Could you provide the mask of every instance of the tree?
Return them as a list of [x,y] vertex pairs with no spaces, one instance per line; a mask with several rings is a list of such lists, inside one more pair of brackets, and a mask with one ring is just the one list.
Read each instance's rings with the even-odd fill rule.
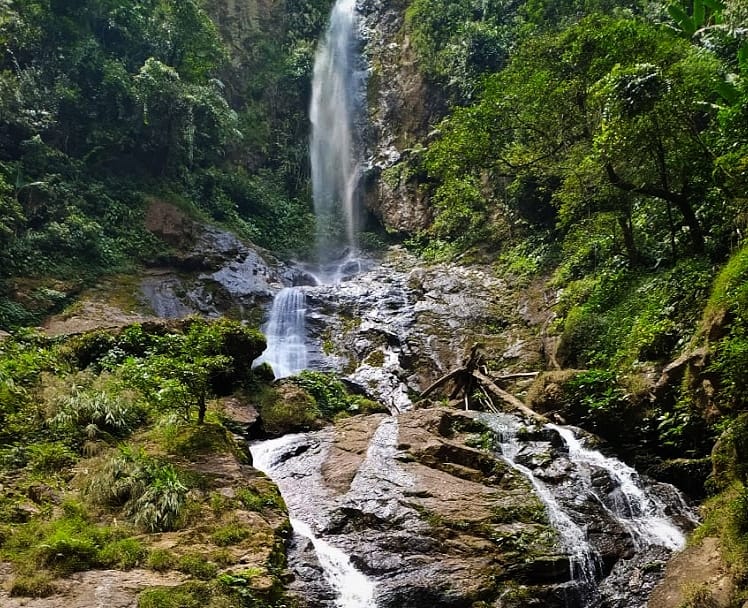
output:
[[707,189],[712,186],[712,154],[707,144],[720,65],[713,55],[701,52],[668,30],[631,18],[623,19],[593,15],[559,33],[533,37],[518,48],[505,70],[486,79],[479,103],[458,111],[441,125],[441,137],[429,150],[426,163],[439,183],[437,193],[448,190],[450,181],[469,175],[482,176],[484,199],[501,198],[507,180],[541,184],[558,184],[551,195],[563,229],[594,213],[615,213],[621,230],[621,245],[633,262],[639,258],[634,231],[636,212],[659,220],[656,206],[664,204],[673,220],[665,223],[672,244],[683,237],[674,218],[678,214],[689,238],[691,251],[702,252],[705,245],[705,230],[701,217]]

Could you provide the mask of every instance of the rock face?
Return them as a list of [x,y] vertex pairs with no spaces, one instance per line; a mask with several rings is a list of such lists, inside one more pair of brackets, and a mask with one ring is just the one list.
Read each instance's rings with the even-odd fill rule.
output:
[[[512,463],[490,449],[493,439],[480,414],[436,408],[406,412],[396,418],[379,415],[349,419],[333,429],[275,440],[269,471],[286,498],[291,516],[310,524],[320,538],[350,555],[353,565],[375,582],[378,608],[479,606],[526,607],[594,606],[598,608],[643,608],[670,552],[663,546],[638,547],[628,523],[617,519],[605,501],[615,501],[619,491],[616,480],[598,471],[592,473],[573,464],[560,437],[549,428],[526,432]],[[551,509],[528,478],[529,473],[554,492],[556,502],[579,527],[583,527],[594,558],[593,587],[586,585],[560,532],[554,530]],[[324,578],[307,542],[296,540],[290,566],[295,570],[297,588],[315,608],[332,606],[333,591],[317,583]],[[579,475],[593,475],[583,487]],[[595,492],[578,490],[593,485]]]
[[[444,410],[420,410],[394,418],[381,416],[359,417],[343,423],[336,430],[294,437],[280,450],[272,474],[287,497],[290,513],[312,525],[318,534],[350,555],[354,566],[376,581],[376,599],[378,608],[400,608],[466,606],[483,599],[496,599],[508,580],[540,580],[544,583],[561,583],[569,578],[568,561],[556,551],[553,532],[549,529],[539,502],[532,496],[525,480],[496,458],[463,444],[466,433],[484,428],[470,416]],[[296,570],[297,583],[322,579],[318,567],[307,557]],[[303,587],[310,606],[331,607],[329,591]]]
[[718,539],[711,537],[707,537],[697,544],[690,546],[668,564],[663,581],[657,586],[650,599],[649,608],[679,608],[685,604],[689,597],[701,592],[702,605],[714,608],[725,608],[734,604],[735,584],[729,571],[729,566],[723,560]]
[[411,162],[416,162],[420,143],[424,141],[436,122],[446,114],[446,103],[442,91],[430,83],[419,70],[413,48],[405,28],[405,11],[409,3],[405,1],[362,0],[358,6],[363,18],[364,54],[369,65],[368,95],[369,111],[369,123],[366,136],[367,174],[365,193],[367,207],[372,210],[388,231],[412,233],[428,226],[431,220],[428,197],[418,186],[413,174],[407,168]]
[[393,411],[407,409],[410,404],[410,394],[419,392],[441,375],[460,365],[474,342],[481,341],[487,354],[505,371],[525,371],[542,368],[544,364],[539,327],[543,319],[527,316],[528,303],[518,296],[503,279],[494,276],[489,268],[473,267],[468,268],[445,264],[421,266],[415,258],[400,248],[392,248],[379,263],[362,262],[362,272],[351,279],[333,284],[302,287],[306,295],[309,365],[314,369],[337,369],[362,391],[383,402]]
[[276,260],[271,264],[264,259],[268,257],[230,233],[192,220],[171,204],[153,200],[146,215],[146,228],[169,245],[172,251],[162,259],[154,261],[154,267],[147,271],[140,284],[141,297],[155,315],[162,318],[178,318],[195,313],[216,317],[230,310],[243,316],[252,318],[252,311],[266,305],[281,285],[283,268]]

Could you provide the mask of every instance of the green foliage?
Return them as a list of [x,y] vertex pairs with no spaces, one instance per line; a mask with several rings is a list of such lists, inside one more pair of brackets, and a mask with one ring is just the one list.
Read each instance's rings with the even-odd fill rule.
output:
[[348,404],[348,396],[344,386],[336,375],[327,373],[308,370],[304,370],[298,376],[294,378],[294,382],[308,392],[314,399],[322,415],[326,417],[333,417],[336,413],[347,410]]
[[211,536],[212,541],[219,546],[230,546],[238,544],[251,535],[251,529],[237,522],[233,522],[224,525],[217,529]]
[[63,397],[56,402],[56,413],[48,422],[49,426],[72,437],[83,435],[91,439],[101,436],[125,436],[133,431],[145,418],[144,412],[133,393],[111,387],[109,391],[92,389],[86,390],[75,386],[71,395]]
[[144,590],[138,597],[137,608],[204,608],[211,605],[210,601],[212,594],[210,588],[203,584],[188,583],[177,587],[155,587]]
[[[134,567],[143,559],[145,552],[140,542],[132,538],[127,538],[126,530],[97,526],[82,505],[70,501],[63,504],[62,514],[59,518],[48,521],[36,519],[17,527],[3,545],[3,555],[13,562],[17,572],[24,577],[28,577],[30,584],[34,579],[33,572],[39,568],[62,574],[100,567],[107,567],[117,564],[123,567]],[[45,578],[40,574],[40,583]]]
[[694,331],[696,320],[706,299],[711,270],[708,264],[700,260],[687,260],[672,268],[651,273],[631,272],[624,269],[606,269],[595,276],[571,282],[561,302],[560,312],[564,320],[562,338],[559,354],[569,366],[576,367],[612,365],[625,369],[641,361],[667,359],[675,347],[686,344]]
[[51,576],[48,572],[43,571],[32,574],[15,576],[12,580],[9,592],[11,597],[30,597],[39,598],[48,597],[54,594],[57,590],[57,586],[55,585]]
[[251,511],[261,512],[268,508],[284,511],[286,507],[284,502],[276,487],[272,486],[266,491],[260,491],[255,488],[242,488],[237,491],[237,497],[243,507]]
[[169,530],[174,528],[185,505],[188,488],[178,470],[171,464],[162,462],[146,455],[143,451],[122,447],[117,454],[105,461],[99,471],[91,477],[86,490],[87,497],[94,503],[113,508],[118,508],[137,525],[151,532]]
[[[712,330],[712,324],[727,325],[725,335],[716,344],[710,371],[717,374],[720,380],[717,402],[725,412],[737,412],[742,410],[747,402],[748,388],[745,377],[745,367],[748,362],[748,325],[745,320],[748,307],[748,246],[744,246],[735,253],[720,271],[715,279],[706,309],[702,321],[702,332],[708,335]],[[727,316],[720,320],[723,315]]]
[[140,540],[133,538],[123,538],[109,543],[102,548],[99,554],[99,559],[105,566],[118,569],[125,570],[141,566],[148,556],[148,551]]
[[176,557],[171,551],[164,549],[152,549],[148,554],[146,564],[148,568],[158,572],[164,572],[169,570],[175,568],[177,562]]
[[28,447],[29,466],[32,470],[40,472],[51,472],[60,471],[70,467],[76,460],[76,456],[69,447],[62,443],[58,442],[51,442],[49,443],[37,443],[33,444]]
[[285,388],[281,391],[266,389],[260,396],[259,411],[263,429],[271,435],[281,435],[285,433],[309,430],[319,426],[320,412],[314,399],[304,391],[294,387],[293,391]]

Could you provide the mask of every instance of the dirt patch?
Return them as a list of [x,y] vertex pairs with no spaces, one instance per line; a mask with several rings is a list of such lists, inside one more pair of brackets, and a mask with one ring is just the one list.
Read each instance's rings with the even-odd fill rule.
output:
[[728,608],[731,604],[735,589],[733,581],[721,556],[719,539],[707,536],[700,544],[688,547],[668,563],[664,579],[653,592],[647,608],[679,608],[692,593],[699,589],[706,589],[711,593],[715,608]]
[[[146,570],[115,571],[110,570],[75,573],[66,578],[54,582],[60,592],[48,598],[22,598],[12,597],[5,591],[0,591],[0,604],[5,608],[86,608],[136,608],[138,594],[147,587],[156,586],[174,587],[181,584],[187,579],[183,575],[173,572],[162,574]],[[0,572],[0,579],[5,585],[8,581],[9,573]]]
[[135,323],[140,323],[154,318],[134,311],[125,311],[116,306],[100,301],[83,299],[77,303],[72,311],[50,317],[42,326],[43,331],[48,335],[52,336],[73,335],[100,329],[117,329]]

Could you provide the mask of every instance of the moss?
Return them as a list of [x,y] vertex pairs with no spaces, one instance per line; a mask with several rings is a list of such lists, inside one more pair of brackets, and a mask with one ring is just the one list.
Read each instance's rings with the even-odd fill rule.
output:
[[165,549],[154,549],[149,552],[146,562],[148,568],[158,572],[164,572],[175,568],[177,563],[177,556],[172,552]]
[[206,608],[210,606],[213,595],[213,590],[209,585],[198,583],[188,583],[177,587],[155,587],[144,590],[138,597],[137,608]]
[[178,570],[195,578],[203,580],[209,580],[215,577],[218,572],[218,566],[214,563],[208,560],[206,556],[196,553],[190,553],[180,557],[177,563]]
[[211,536],[211,539],[215,545],[224,547],[238,544],[252,533],[251,529],[237,522],[232,522],[224,525],[215,530]]
[[41,598],[48,597],[56,593],[57,588],[50,573],[44,571],[40,571],[29,575],[22,575],[14,577],[10,584],[9,593],[11,597],[28,597]]
[[364,363],[372,367],[380,368],[384,365],[385,361],[385,353],[381,350],[374,350],[364,361]]
[[258,408],[263,429],[267,433],[271,435],[281,435],[285,433],[309,430],[319,427],[320,412],[314,399],[305,390],[290,384],[286,384],[276,389],[267,389],[264,393]]

